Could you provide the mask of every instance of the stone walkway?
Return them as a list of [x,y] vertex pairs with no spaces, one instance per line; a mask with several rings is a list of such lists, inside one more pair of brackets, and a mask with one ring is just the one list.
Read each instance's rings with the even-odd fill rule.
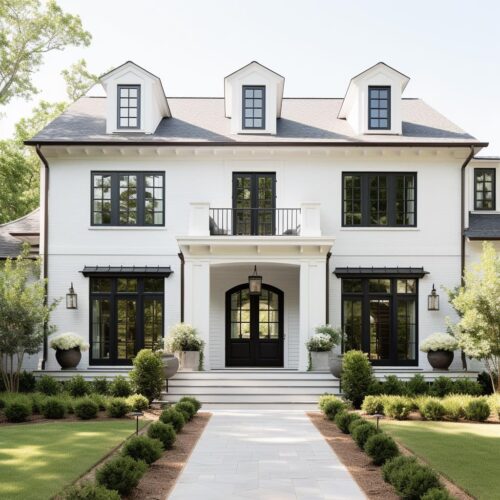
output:
[[243,499],[266,500],[314,500],[322,499],[341,500],[366,499],[365,495],[303,411],[267,410],[216,410],[170,495],[169,500],[223,500]]

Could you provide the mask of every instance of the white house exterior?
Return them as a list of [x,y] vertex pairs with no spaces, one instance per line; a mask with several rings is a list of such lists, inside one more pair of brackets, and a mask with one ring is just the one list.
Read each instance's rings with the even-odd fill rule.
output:
[[[500,238],[500,216],[496,205],[484,210],[474,208],[475,168],[499,168],[500,160],[471,160],[486,144],[467,134],[421,100],[401,97],[409,78],[381,62],[351,80],[345,98],[283,98],[284,78],[254,61],[224,79],[224,98],[166,98],[159,79],[130,61],[102,77],[107,97],[83,97],[28,143],[36,147],[44,163],[41,243],[49,284],[49,299],[63,297],[72,282],[78,297],[78,310],[59,306],[51,317],[59,332],[75,331],[91,343],[91,350],[83,355],[79,368],[99,367],[111,370],[128,365],[137,349],[149,346],[179,321],[192,323],[206,342],[204,365],[205,371],[239,367],[262,367],[306,371],[308,366],[307,340],[318,324],[330,323],[347,332],[346,346],[365,349],[374,365],[397,370],[430,368],[417,345],[431,333],[444,330],[446,316],[453,316],[443,289],[460,285],[462,263],[477,259],[481,240]],[[255,266],[264,283],[261,297],[248,296],[248,278]],[[428,311],[426,300],[434,285],[441,298],[439,311]],[[58,369],[53,351],[46,349],[45,370]],[[479,226],[480,233],[470,241],[467,232]],[[485,195],[492,186],[480,182]],[[452,366],[461,368],[459,355]]]

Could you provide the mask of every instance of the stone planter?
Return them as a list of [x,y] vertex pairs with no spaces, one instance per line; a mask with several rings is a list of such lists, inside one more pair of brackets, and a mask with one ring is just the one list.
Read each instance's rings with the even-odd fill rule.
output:
[[427,354],[427,358],[433,369],[440,370],[447,370],[453,361],[454,355],[453,351],[437,350],[439,351],[429,351]]
[[180,371],[199,371],[200,359],[200,351],[181,351],[180,354]]
[[170,378],[174,376],[177,372],[179,368],[179,360],[174,354],[170,353],[162,353],[161,358],[162,358],[164,378],[168,380]]
[[311,371],[330,371],[330,359],[332,356],[332,351],[324,351],[320,352],[310,351],[311,359]]
[[339,378],[340,378],[342,369],[343,355],[336,353],[332,353],[331,357],[330,358],[329,368],[330,372],[334,377]]
[[81,356],[80,347],[70,349],[66,350],[56,349],[56,359],[61,367],[62,370],[75,369],[81,360]]

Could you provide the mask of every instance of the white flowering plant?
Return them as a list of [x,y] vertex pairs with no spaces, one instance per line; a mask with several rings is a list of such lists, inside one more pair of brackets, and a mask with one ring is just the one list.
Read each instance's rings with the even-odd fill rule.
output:
[[203,351],[204,343],[193,326],[187,323],[179,323],[170,328],[169,335],[164,341],[164,350],[171,353],[185,351]]
[[68,350],[78,348],[82,351],[88,350],[89,344],[84,341],[82,337],[75,333],[67,332],[55,338],[50,341],[50,347],[55,350]]
[[452,351],[452,352],[458,348],[458,342],[456,338],[446,333],[435,333],[431,335],[421,343],[420,348],[421,352],[440,351]]
[[322,352],[329,351],[333,348],[335,344],[330,335],[323,333],[316,333],[306,342],[306,346],[309,352]]

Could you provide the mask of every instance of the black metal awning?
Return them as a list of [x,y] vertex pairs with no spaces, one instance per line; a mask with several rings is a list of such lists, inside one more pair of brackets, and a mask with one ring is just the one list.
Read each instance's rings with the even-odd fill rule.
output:
[[471,240],[500,240],[500,213],[486,214],[469,213],[469,227],[464,230],[464,235]]
[[338,267],[332,272],[339,278],[367,278],[372,277],[395,278],[423,278],[426,274],[430,274],[421,267]]
[[137,277],[169,277],[173,272],[170,266],[84,266],[84,270],[80,271],[85,277],[94,277],[98,276],[109,277],[132,276]]

